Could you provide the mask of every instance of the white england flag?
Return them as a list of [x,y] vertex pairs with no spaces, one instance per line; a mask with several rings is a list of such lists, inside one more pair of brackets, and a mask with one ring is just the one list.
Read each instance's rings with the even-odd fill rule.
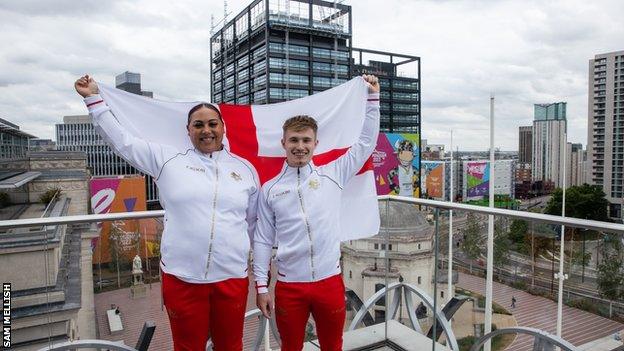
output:
[[[282,125],[285,120],[296,115],[309,115],[316,119],[319,126],[318,135],[319,143],[315,151],[314,162],[318,166],[331,162],[344,153],[357,140],[364,120],[367,97],[367,85],[361,77],[357,77],[341,85],[310,96],[286,102],[266,105],[240,105],[218,104],[225,124],[226,132],[224,142],[230,151],[250,161],[257,170],[262,184],[279,173],[285,159],[285,152],[281,145]],[[149,141],[174,146],[182,151],[192,147],[186,128],[188,110],[200,102],[168,102],[129,93],[99,83],[100,93],[118,120],[130,133]],[[378,234],[380,222],[372,165],[370,158],[357,175],[353,177],[345,187],[342,196],[341,218],[342,240],[353,240]]]

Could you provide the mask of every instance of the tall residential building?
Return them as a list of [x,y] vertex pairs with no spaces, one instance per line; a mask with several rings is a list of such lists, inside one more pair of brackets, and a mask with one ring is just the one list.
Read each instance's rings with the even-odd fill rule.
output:
[[[381,128],[385,131],[420,133],[420,59],[416,57],[363,49],[352,49],[352,22],[351,7],[337,2],[317,0],[255,0],[242,11],[212,35],[210,44],[212,101],[217,103],[260,104],[279,102],[304,97],[344,83],[353,76],[367,72],[379,75],[382,87],[381,106]],[[415,63],[418,67],[410,71],[411,75],[404,76],[406,66]],[[368,54],[373,55],[373,59],[365,60]]]
[[36,138],[36,137],[20,130],[19,126],[4,119],[0,118],[0,159],[11,159],[25,157],[29,148],[29,139]]
[[532,135],[533,131],[533,126],[520,126],[519,129],[519,163],[532,163],[532,157],[533,139]]
[[533,135],[533,144],[532,175],[533,181],[552,181],[556,187],[561,187],[563,182],[560,173],[563,165],[562,162],[563,153],[566,141],[566,102],[559,102],[547,104],[534,104],[534,110]]
[[585,182],[584,177],[584,162],[585,152],[583,149],[582,144],[578,143],[572,143],[568,142],[566,152],[566,172],[567,176],[566,181],[566,187],[582,185]]
[[588,141],[587,148],[590,183],[602,186],[610,205],[609,210],[609,217],[621,221],[623,216],[622,207],[624,199],[624,51],[614,52],[596,55],[589,63],[588,110]]

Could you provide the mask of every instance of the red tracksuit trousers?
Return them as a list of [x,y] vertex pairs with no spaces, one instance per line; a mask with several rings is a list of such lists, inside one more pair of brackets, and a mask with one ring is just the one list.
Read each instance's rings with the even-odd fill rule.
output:
[[215,351],[233,350],[242,351],[243,329],[249,282],[247,278],[236,278],[214,283],[196,284],[185,282],[172,275],[163,273],[162,278],[162,289],[163,299],[169,318],[175,351],[204,351],[208,340],[211,336]]
[[277,281],[275,289],[275,316],[282,344],[281,351],[298,351],[302,350],[306,326],[310,313],[312,313],[316,326],[317,335],[322,351],[342,351],[342,337],[346,314],[345,293],[345,288],[342,276],[339,274],[316,282],[285,282]]

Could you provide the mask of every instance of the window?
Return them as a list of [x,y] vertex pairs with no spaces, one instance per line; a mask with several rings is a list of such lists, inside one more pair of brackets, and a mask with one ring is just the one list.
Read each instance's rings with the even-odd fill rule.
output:
[[374,244],[374,249],[377,250],[379,249],[379,244],[377,243]]
[[269,57],[269,68],[274,68],[281,69],[285,67],[284,59],[280,58]]
[[256,75],[262,74],[265,72],[266,66],[266,61],[264,60],[257,63],[253,66],[253,74]]
[[225,71],[226,73],[226,75],[228,75],[234,72],[235,70],[234,62],[233,62],[229,64],[228,64]]
[[269,52],[272,53],[285,53],[283,44],[279,43],[270,42],[269,45]]
[[238,84],[238,94],[246,94],[249,90],[249,86],[248,82],[246,82]]
[[417,284],[420,285],[421,285],[422,281],[422,280],[421,276],[418,276],[417,280]]
[[246,55],[237,60],[237,65],[239,69],[243,67],[248,65],[249,61],[249,57],[250,56]]
[[309,56],[309,47],[297,45],[288,45],[288,51],[290,55]]
[[257,28],[262,25],[265,21],[265,1],[261,1],[253,7],[250,12],[251,18],[251,28],[252,30]]
[[237,78],[239,81],[246,80],[248,77],[249,73],[249,69],[247,67],[246,69],[240,70],[237,74]]
[[248,13],[245,13],[243,16],[236,20],[236,35],[238,39],[242,39],[246,37],[248,34]]
[[253,51],[253,59],[256,60],[263,57],[266,53],[266,46],[262,46]]
[[[266,75],[263,75],[258,77],[253,80],[253,88],[257,88],[262,87],[266,84]],[[265,94],[266,96],[266,93]]]
[[234,76],[229,76],[231,77],[226,78],[225,82],[226,88],[228,88],[232,86],[233,86],[234,82]]
[[249,95],[247,95],[237,98],[237,103],[240,104],[249,104]]
[[264,102],[266,99],[266,90],[262,90],[258,91],[253,94],[254,100],[256,102]]

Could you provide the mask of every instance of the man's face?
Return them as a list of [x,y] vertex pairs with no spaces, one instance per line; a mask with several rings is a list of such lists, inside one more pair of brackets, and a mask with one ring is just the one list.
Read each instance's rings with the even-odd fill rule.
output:
[[318,141],[314,132],[311,128],[307,128],[300,131],[296,131],[288,129],[285,133],[281,142],[286,152],[287,162],[288,165],[294,167],[300,167],[309,163],[314,153],[314,150],[318,143]]
[[190,124],[187,127],[189,138],[196,149],[203,153],[210,153],[216,151],[221,150],[224,132],[224,126],[217,112],[208,108],[203,107],[194,112],[191,116]]
[[400,164],[405,167],[409,166],[414,158],[414,156],[412,152],[407,150],[401,150],[403,151],[399,151],[398,156],[397,154]]

